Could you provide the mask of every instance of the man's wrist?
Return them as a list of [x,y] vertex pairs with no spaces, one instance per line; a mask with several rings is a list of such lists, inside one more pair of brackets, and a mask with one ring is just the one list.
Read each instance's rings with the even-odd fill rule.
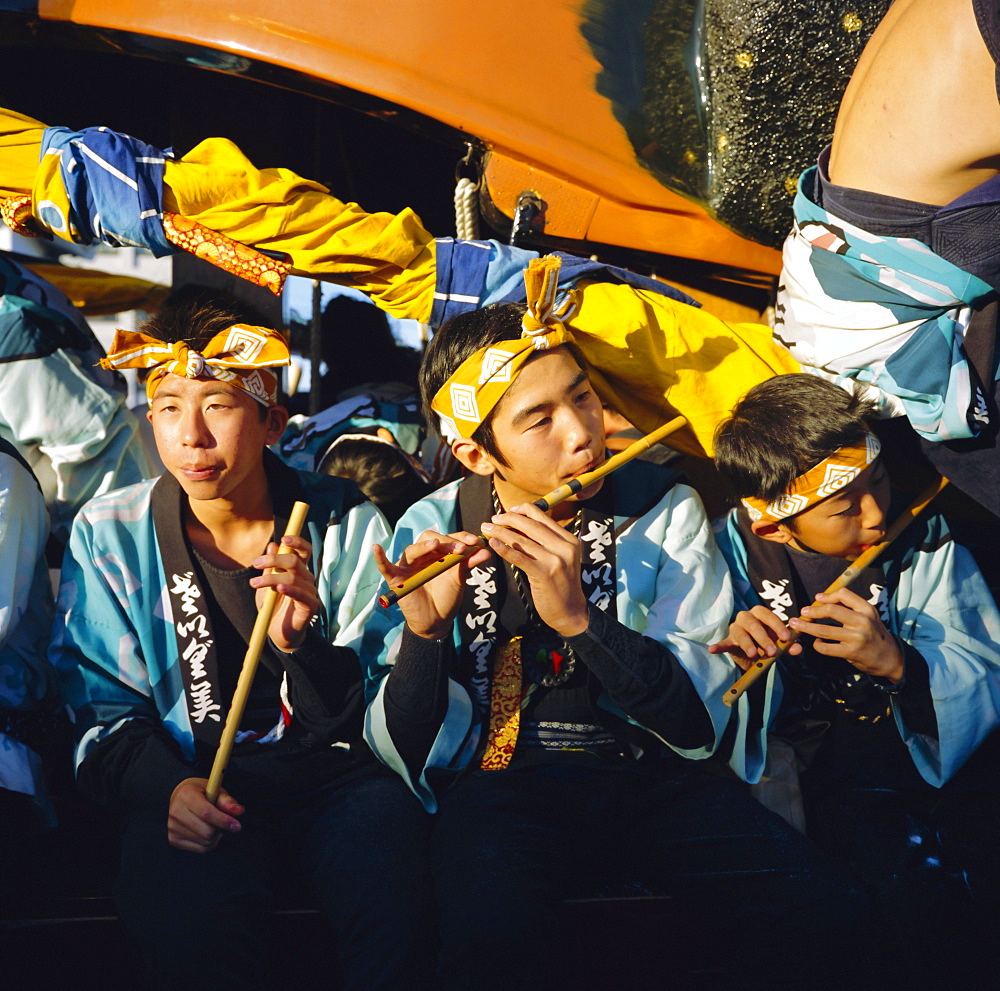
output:
[[276,641],[273,637],[268,637],[273,647],[280,652],[289,654],[294,653],[304,645],[308,637],[309,627],[308,625],[294,638],[294,642],[287,638],[283,638],[283,644]]
[[452,623],[450,620],[445,626],[433,628],[429,630],[421,630],[407,624],[407,628],[411,634],[421,639],[433,642],[438,642],[443,641],[449,637],[452,627]]
[[559,603],[556,608],[546,608],[543,616],[539,610],[539,618],[551,629],[564,639],[582,634],[590,627],[590,606],[585,597],[581,588],[570,594],[567,599]]
[[873,684],[880,689],[893,694],[901,690],[905,682],[905,655],[898,641],[893,638],[896,649],[896,661],[887,672],[880,676],[872,676]]
[[577,614],[560,623],[558,627],[552,627],[560,637],[567,638],[580,635],[586,632],[590,624],[590,620],[589,611],[582,614]]

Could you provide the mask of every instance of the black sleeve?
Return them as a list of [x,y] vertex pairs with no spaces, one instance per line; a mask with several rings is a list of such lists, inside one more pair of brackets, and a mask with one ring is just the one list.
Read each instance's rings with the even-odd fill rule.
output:
[[613,700],[629,717],[680,749],[693,749],[712,746],[715,737],[713,724],[707,709],[682,665],[666,646],[628,628],[605,613],[591,606],[589,629],[565,642],[597,677]]
[[444,719],[447,708],[447,669],[454,650],[450,636],[441,641],[431,641],[417,636],[404,626],[396,662],[389,674],[384,697],[384,709],[388,731],[412,778],[419,777]]
[[295,717],[311,733],[324,742],[350,741],[360,737],[363,708],[362,675],[359,659],[353,649],[332,644],[310,626],[302,645],[293,652],[272,651],[288,673],[289,695]]
[[81,791],[99,804],[120,813],[141,808],[160,810],[166,816],[171,795],[175,787],[186,778],[205,775],[198,769],[185,761],[176,742],[162,725],[146,719],[131,719],[92,749],[78,768],[77,779]]
[[904,641],[900,641],[904,655],[904,677],[901,688],[896,695],[896,700],[905,725],[914,732],[937,740],[938,729],[930,686],[929,670],[926,660],[914,647]]

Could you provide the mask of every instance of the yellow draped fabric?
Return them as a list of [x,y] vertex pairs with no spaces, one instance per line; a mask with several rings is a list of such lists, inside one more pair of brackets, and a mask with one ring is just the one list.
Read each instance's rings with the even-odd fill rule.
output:
[[10,110],[0,110],[0,199],[31,193],[37,171],[42,135],[46,125]]
[[[164,208],[250,246],[284,252],[297,273],[359,288],[390,314],[427,321],[432,309],[436,278],[434,241],[413,212],[368,214],[355,204],[340,202],[321,186],[283,169],[257,169],[231,141],[212,137],[165,167]],[[726,322],[702,310],[630,286],[580,282],[579,310],[567,324],[591,366],[593,382],[600,395],[646,433],[680,412],[688,418],[691,426],[671,442],[687,452],[711,455],[715,428],[750,387],[775,375],[800,371],[799,365],[763,325]],[[36,203],[48,194],[26,148],[33,144],[36,160],[41,136],[39,123],[9,112],[0,113],[0,196],[30,191]]]
[[623,285],[580,282],[579,309],[567,325],[588,363],[591,380],[598,394],[646,434],[680,413],[687,417],[690,427],[671,435],[670,444],[686,452],[704,456],[713,454],[715,428],[752,386],[775,375],[801,371],[795,359],[773,339],[769,327],[746,323],[727,323],[707,312],[647,291]]
[[[411,209],[397,214],[368,214],[355,204],[341,202],[319,183],[307,180],[286,169],[257,169],[229,139],[210,137],[184,156],[165,165],[163,208],[256,249],[277,251],[287,255],[294,273],[357,287],[368,293],[381,308],[394,315],[428,321],[432,309],[436,273],[434,240]],[[7,198],[28,193],[36,204],[48,200],[64,205],[65,197],[56,156],[38,163],[44,124],[9,110],[0,110],[0,197]],[[52,232],[70,241],[67,232]]]
[[164,208],[260,250],[276,250],[288,255],[295,273],[334,281],[366,291],[381,308],[394,315],[428,321],[432,308],[436,274],[434,240],[410,209],[397,214],[368,214],[355,204],[340,202],[320,184],[306,180],[285,169],[257,169],[231,141],[215,137],[202,142],[178,161],[165,164]]
[[31,261],[24,266],[60,289],[85,316],[105,316],[136,309],[152,311],[157,309],[169,293],[169,287],[138,278],[95,270],[71,267],[59,264]]

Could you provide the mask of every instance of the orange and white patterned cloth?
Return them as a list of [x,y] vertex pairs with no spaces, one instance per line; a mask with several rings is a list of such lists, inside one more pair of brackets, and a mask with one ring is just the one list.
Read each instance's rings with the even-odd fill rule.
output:
[[551,349],[574,339],[564,323],[576,310],[576,300],[572,291],[557,309],[556,298],[561,260],[553,255],[532,260],[524,274],[528,309],[522,321],[522,335],[519,339],[499,342],[478,350],[463,362],[434,396],[431,406],[438,415],[442,435],[450,441],[471,437],[487,418],[516,379],[522,367],[536,351]]
[[277,404],[277,376],[268,368],[289,364],[290,358],[288,346],[283,336],[273,329],[243,324],[235,324],[214,336],[200,353],[183,342],[166,343],[143,333],[117,330],[109,354],[100,361],[105,368],[153,368],[146,382],[147,398],[151,404],[156,390],[165,375],[172,374],[188,378],[211,378],[231,384],[241,389],[263,405],[270,407]]
[[744,498],[742,502],[752,520],[776,523],[796,515],[839,491],[855,480],[879,455],[881,447],[879,440],[869,432],[862,441],[855,445],[845,447],[796,478],[787,492],[770,502],[754,497]]

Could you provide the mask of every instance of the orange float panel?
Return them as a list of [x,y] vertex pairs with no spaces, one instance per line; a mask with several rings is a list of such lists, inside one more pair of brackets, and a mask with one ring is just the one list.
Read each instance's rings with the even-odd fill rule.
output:
[[39,0],[39,16],[46,19],[175,40],[269,63],[378,97],[427,116],[475,137],[493,152],[488,180],[497,206],[510,216],[521,182],[536,186],[549,205],[544,233],[687,257],[773,274],[779,269],[779,254],[736,235],[711,219],[702,208],[667,189],[643,167],[609,101],[596,90],[599,65],[582,34],[585,0],[463,0],[382,0],[305,0],[283,4],[263,0]]

